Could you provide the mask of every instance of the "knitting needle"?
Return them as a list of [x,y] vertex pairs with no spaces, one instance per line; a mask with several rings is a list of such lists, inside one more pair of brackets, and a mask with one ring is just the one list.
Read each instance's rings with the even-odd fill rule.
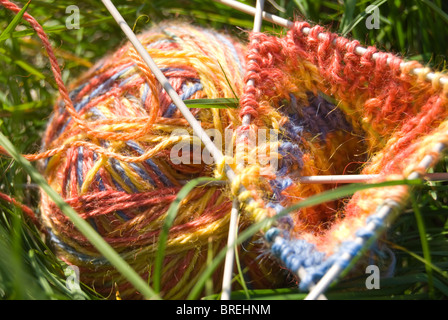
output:
[[[339,264],[334,264],[325,274],[316,285],[309,293],[305,299],[306,300],[314,300],[318,298],[344,270],[344,267]],[[392,221],[401,206],[395,201],[390,199],[385,201],[384,205],[381,207],[376,215],[382,221]],[[427,170],[435,160],[432,155],[426,155],[420,162],[418,167],[422,169]],[[437,143],[433,150],[436,155],[442,153],[447,146],[443,143]],[[369,231],[373,231],[377,234],[378,233],[377,226],[374,222],[369,222],[365,228]],[[414,171],[407,177],[410,179],[417,179],[426,175],[422,175],[418,172]],[[340,258],[348,262],[354,258],[351,253],[347,252]],[[357,237],[354,241],[361,245],[365,246],[367,240],[361,237]]]
[[[262,18],[264,5],[264,1],[257,0],[256,7],[255,17],[254,21],[253,32],[261,32]],[[249,125],[251,121],[251,117],[249,113],[243,116],[242,125]],[[303,278],[306,274],[306,272],[302,267],[298,271],[298,276]],[[229,273],[224,275],[225,276],[224,280],[230,283],[231,279],[231,270]],[[249,79],[246,86],[254,86],[255,84],[254,79]],[[326,297],[321,293],[317,299],[326,300]],[[226,282],[226,286],[222,285],[226,290],[230,290],[230,284]],[[234,256],[233,253],[229,253],[229,259],[233,259]],[[237,209],[232,211],[233,214],[237,215],[238,213]],[[314,287],[314,283],[311,283],[309,288],[310,290]],[[230,292],[224,296],[225,298],[230,297]],[[231,223],[230,227],[237,228],[237,225],[232,225]],[[229,243],[228,247],[233,251],[233,245],[231,248]],[[238,205],[238,203],[234,201],[234,205]],[[239,163],[240,166],[244,165],[243,163]],[[231,241],[230,236],[229,232],[229,241]],[[234,220],[236,224],[236,220],[234,217],[233,222]],[[258,41],[256,38],[254,41]],[[228,264],[231,265],[231,263]],[[233,263],[232,266],[233,269]]]
[[[444,76],[440,76],[433,72],[427,72],[426,68],[417,68],[410,70],[410,73],[416,75],[424,74],[427,81],[438,80],[439,84],[444,85],[448,85],[448,77]],[[235,9],[248,14],[253,15],[255,14],[255,9],[251,6],[244,4],[234,0],[214,0],[220,3],[227,5]],[[279,26],[284,27],[290,29],[294,26],[294,23],[288,20],[266,12],[263,12],[262,16],[265,20],[273,23]],[[355,53],[360,56],[364,54],[368,50],[361,46],[355,47]],[[311,29],[306,27],[301,30],[306,35],[308,35]],[[374,53],[371,58],[375,61],[378,57],[378,54]],[[405,67],[405,62],[401,63],[401,67]],[[389,65],[391,61],[389,58],[386,63]],[[319,34],[318,37],[322,37]]]
[[[333,175],[311,176],[303,176],[297,177],[297,181],[302,184],[338,184],[361,183],[367,183],[381,177],[381,175],[377,174],[360,174],[358,175]],[[448,172],[443,172],[441,173],[428,173],[421,175],[421,179],[429,181],[448,181]],[[219,181],[205,182],[200,185],[219,186],[223,186],[228,185],[228,181]],[[415,175],[410,175],[406,178],[409,180],[415,179]],[[184,185],[187,181],[179,181]],[[432,157],[430,160],[428,157],[427,161],[432,161]]]
[[[238,227],[239,203],[238,199],[234,198],[230,217],[228,238],[227,245],[227,249],[224,268],[222,289],[221,300],[229,300],[231,293],[231,280],[232,280],[235,251],[236,231]],[[255,32],[261,32],[262,19],[263,20],[261,16],[263,11],[264,5],[264,0],[257,0],[256,7],[256,11],[254,19],[253,30]],[[242,125],[249,125],[251,120],[250,114],[246,114],[248,115],[243,116]],[[254,80],[250,79],[247,84],[249,86],[254,86]],[[244,165],[240,163],[241,166]]]
[[228,235],[227,250],[226,254],[224,267],[222,289],[221,300],[230,300],[231,290],[231,281],[233,273],[233,263],[235,255],[235,249],[236,233],[238,222],[239,202],[237,198],[234,198],[230,216],[229,230]]
[[[252,6],[244,4],[240,2],[232,0],[215,0],[215,1],[226,5],[242,12],[246,13],[250,15],[255,15],[256,11]],[[263,11],[262,15],[263,19],[270,22],[286,28],[292,28],[294,24],[293,22],[289,21],[288,20],[277,16]]]
[[[381,177],[381,175],[377,174],[368,174],[364,175],[360,174],[361,175],[334,175],[312,176],[303,176],[298,178],[298,182],[305,184],[324,184],[363,183],[368,182]],[[430,181],[441,181],[448,180],[448,173],[427,173],[422,175],[422,179]],[[406,178],[412,181],[412,177],[411,175]]]

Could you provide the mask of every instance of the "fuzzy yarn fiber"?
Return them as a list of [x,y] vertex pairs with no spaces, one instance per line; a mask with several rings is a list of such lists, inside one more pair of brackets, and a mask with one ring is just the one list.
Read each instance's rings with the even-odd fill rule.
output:
[[[371,46],[362,56],[354,52],[359,43],[327,32],[317,25],[305,36],[303,29],[308,23],[298,22],[283,37],[252,32],[247,46],[223,34],[185,24],[161,24],[140,35],[139,39],[181,97],[187,99],[233,97],[234,92],[241,99],[238,109],[192,108],[192,113],[205,129],[215,129],[224,134],[225,129],[234,129],[234,157],[248,161],[261,150],[275,150],[279,163],[275,171],[261,160],[243,167],[233,165],[238,179],[230,186],[198,186],[184,199],[169,235],[163,269],[161,292],[166,299],[184,298],[206,265],[208,254],[214,254],[225,245],[233,196],[252,197],[257,205],[241,208],[240,229],[275,214],[282,208],[335,186],[299,183],[299,176],[358,173],[379,174],[385,179],[406,177],[410,172],[422,170],[417,166],[425,155],[431,154],[435,143],[447,141],[447,120],[446,89],[412,74],[410,70],[421,66],[416,62],[405,62],[392,54],[379,52]],[[171,134],[178,128],[190,130],[188,124],[130,44],[125,44],[71,84],[70,97],[76,112],[70,112],[63,100],[58,101],[44,137],[42,150],[43,172],[50,185],[120,253],[132,267],[146,279],[151,275],[160,231],[169,206],[184,182],[200,176],[221,176],[223,164],[193,163],[174,163],[170,156],[173,145],[192,136],[179,137]],[[250,286],[261,287],[284,285],[285,271],[271,259],[277,255],[289,270],[304,266],[312,280],[326,269],[328,258],[339,254],[344,244],[351,240],[385,199],[393,199],[400,203],[406,200],[407,186],[362,190],[349,199],[331,202],[296,211],[277,223],[286,243],[273,247],[270,255],[256,237],[240,250]],[[41,217],[53,246],[61,259],[80,268],[81,280],[107,296],[117,290],[123,298],[135,298],[140,295],[121,277],[47,197],[42,193]],[[260,129],[273,130],[278,134],[278,141],[267,141],[241,156],[248,138]],[[252,124],[242,126],[241,119],[246,114],[251,114]],[[215,273],[215,289],[219,290],[221,269]],[[238,196],[235,191],[242,184],[248,191]],[[254,85],[245,85],[251,78]]]

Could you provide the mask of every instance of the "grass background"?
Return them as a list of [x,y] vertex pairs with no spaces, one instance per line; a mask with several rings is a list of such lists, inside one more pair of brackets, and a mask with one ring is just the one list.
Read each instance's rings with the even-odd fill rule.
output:
[[[283,12],[278,11],[274,5],[266,2],[266,10],[289,19],[298,18],[328,26],[332,31],[357,39],[364,45],[374,45],[383,50],[398,53],[409,59],[416,59],[440,70],[445,69],[448,55],[448,42],[444,39],[448,31],[448,2],[441,0],[394,0],[370,1],[276,0]],[[442,299],[448,297],[448,194],[446,183],[433,183],[419,186],[412,195],[413,203],[388,231],[387,244],[395,252],[396,264],[394,276],[381,278],[381,290],[365,290],[365,276],[340,282],[326,293],[328,298],[347,299]],[[33,153],[39,149],[41,135],[51,111],[57,92],[47,58],[37,36],[28,24],[22,21],[0,44],[0,130],[21,153]],[[64,265],[55,258],[42,240],[34,226],[26,219],[21,211],[5,202],[0,201],[0,299],[97,299],[96,294],[84,286],[82,291],[69,291],[65,285]],[[43,26],[53,44],[62,69],[64,81],[68,82],[87,69],[98,59],[124,42],[124,35],[100,1],[80,1],[66,0],[42,1],[34,0],[27,9]],[[117,0],[113,2],[136,33],[156,22],[167,19],[181,19],[222,30],[244,37],[243,29],[252,29],[253,17],[208,0],[179,0],[129,1]],[[0,191],[37,210],[38,196],[37,187],[20,164],[7,158],[0,158]],[[233,292],[233,298],[300,299],[305,295],[293,289]],[[366,7],[373,4],[379,6],[380,29],[366,29]],[[80,9],[80,28],[68,30],[65,23],[70,14],[65,9],[75,3]],[[7,28],[15,16],[8,11],[0,7],[0,33]],[[280,28],[264,22],[264,31],[283,32]],[[447,162],[443,159],[435,169],[439,172],[447,172]],[[26,1],[15,1],[22,7]],[[256,1],[243,1],[254,6]]]

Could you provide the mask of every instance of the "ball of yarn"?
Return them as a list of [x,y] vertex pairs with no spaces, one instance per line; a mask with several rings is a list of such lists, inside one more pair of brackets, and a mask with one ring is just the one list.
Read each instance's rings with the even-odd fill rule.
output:
[[[72,118],[61,99],[57,104],[43,139],[43,150],[57,150],[54,155],[44,160],[43,172],[49,184],[145,279],[151,278],[158,244],[158,238],[169,207],[185,182],[198,177],[215,175],[215,164],[203,160],[193,161],[198,149],[184,150],[183,157],[187,156],[187,161],[174,161],[171,152],[182,141],[189,146],[193,138],[189,125],[132,46],[128,43],[100,61],[90,70],[71,85],[70,96],[80,120]],[[234,97],[241,94],[246,65],[244,45],[227,35],[185,24],[169,24],[156,26],[138,36],[141,42],[182,99]],[[185,298],[207,265],[207,261],[226,245],[232,198],[228,186],[203,186],[196,188],[183,199],[169,234],[161,278],[161,296],[167,299]],[[42,219],[48,231],[52,245],[60,258],[69,264],[79,266],[81,280],[103,295],[114,297],[115,290],[124,298],[138,298],[139,294],[96,250],[44,193],[41,202]],[[270,270],[272,262],[260,262],[257,244],[246,243],[241,263],[248,269],[248,282],[263,287],[274,284],[283,278],[277,270],[274,275]],[[236,128],[242,124],[237,109],[192,108],[191,111],[204,129],[214,129],[224,133],[225,128]],[[214,275],[214,290],[219,291],[221,268]],[[250,222],[243,217],[240,222],[242,228]],[[204,149],[199,143],[199,155]],[[184,130],[182,135],[176,134],[180,129]]]

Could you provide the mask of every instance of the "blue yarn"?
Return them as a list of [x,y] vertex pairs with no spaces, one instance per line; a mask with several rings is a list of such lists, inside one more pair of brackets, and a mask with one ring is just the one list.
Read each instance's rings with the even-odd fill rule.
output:
[[141,168],[137,164],[133,163],[128,163],[129,166],[135,171],[136,171],[139,176],[145,181],[149,182],[151,185],[156,186],[156,184],[152,178],[146,173],[146,171]]
[[268,243],[272,243],[275,239],[281,232],[278,228],[270,228],[265,234],[265,238]]
[[[347,268],[351,264],[352,258],[359,254],[363,248],[365,241],[362,243],[358,243],[354,241],[346,241],[341,244],[337,252],[328,258],[322,263],[319,265],[312,267],[305,268],[306,270],[306,275],[305,279],[301,279],[300,288],[304,290],[309,287],[310,284],[316,280],[321,278],[328,270],[328,269],[334,265],[338,265],[343,269]],[[371,231],[364,228],[360,228],[356,233],[357,237],[361,237],[365,240],[369,239],[375,235],[375,231]],[[372,215],[370,221],[375,221],[381,226],[383,221],[379,218]],[[349,254],[349,259],[345,258],[346,254]]]
[[360,229],[356,231],[355,235],[358,237],[365,239],[363,240],[367,240],[369,239],[375,235],[375,232],[367,229],[365,228],[360,228]]
[[351,259],[346,259],[342,256],[349,253],[350,257],[354,257],[361,251],[363,247],[363,243],[358,243],[354,241],[344,241],[346,242],[342,242],[338,251],[337,257],[335,263],[339,264],[342,267],[347,267]]
[[170,39],[163,39],[153,42],[150,43],[146,45],[146,48],[149,49],[159,45],[163,43],[173,43],[174,41]]
[[[372,231],[365,228],[361,228],[356,232],[356,236],[365,239],[361,244],[354,241],[347,241],[343,242],[336,253],[331,256],[323,263],[317,267],[311,268],[306,268],[307,274],[306,279],[301,279],[301,288],[304,289],[308,287],[311,282],[322,277],[332,265],[339,265],[343,269],[347,268],[350,265],[352,258],[359,254],[363,248],[366,241],[375,235],[379,228],[383,227],[384,223],[383,219],[375,215],[372,215],[366,219],[366,224],[373,222],[375,223],[375,227]],[[349,259],[345,258],[345,254],[349,254]]]
[[[201,83],[197,82],[192,85],[188,86],[184,84],[182,88],[183,93],[180,96],[181,99],[184,100],[188,99],[194,94],[199,91],[203,89],[203,87]],[[173,103],[171,103],[168,108],[165,112],[163,116],[168,118],[172,117],[172,116],[177,109],[176,105]]]
[[127,83],[134,78],[136,78],[140,76],[139,74],[134,74],[130,76],[129,77],[124,79],[119,83],[119,87],[121,87],[125,85]]
[[303,116],[300,121],[300,124],[304,126],[306,131],[316,135],[319,135],[322,140],[326,139],[327,134],[336,131],[351,131],[352,128],[346,119],[342,111],[333,104],[329,102],[322,97],[309,94],[308,106],[301,109]]
[[99,95],[104,93],[109,90],[114,81],[126,72],[130,70],[136,66],[134,65],[127,67],[119,71],[113,75],[108,79],[102,83],[91,92],[89,96],[85,97],[78,103],[74,105],[75,110],[78,112],[84,108],[88,103],[91,100]]
[[284,208],[283,206],[277,203],[269,202],[270,203],[266,204],[266,207],[271,208],[273,208],[276,212],[277,214],[281,212]]
[[374,229],[376,230],[384,227],[384,219],[374,214],[370,216],[366,219],[366,225],[372,223],[374,223],[375,227]]
[[78,185],[80,189],[83,183],[83,163],[84,159],[83,154],[84,150],[83,147],[79,147],[78,149],[78,153],[77,160],[76,169],[78,184]]
[[141,97],[141,101],[142,105],[145,105],[145,102],[147,98],[149,91],[149,86],[145,81],[143,93]]
[[309,243],[304,240],[296,240],[292,241],[285,239],[287,233],[276,228],[272,228],[266,233],[265,238],[271,245],[271,253],[281,261],[286,268],[296,273],[300,268],[304,268],[307,272],[305,279],[301,279],[300,288],[307,289],[311,281],[313,281],[318,276],[323,273],[322,267],[328,264],[324,259],[325,258],[325,254],[317,250],[314,244]]
[[[90,101],[91,100],[97,96],[106,92],[118,77],[119,77],[123,74],[128,71],[132,68],[136,66],[134,65],[127,67],[119,71],[113,75],[92,91],[89,96],[85,97],[79,102],[74,104],[74,107],[77,112],[80,112]],[[64,131],[71,121],[71,117],[69,117],[65,123],[61,128],[59,131],[59,134]]]
[[59,247],[70,254],[77,257],[77,259],[87,263],[91,263],[97,265],[107,265],[111,263],[105,258],[103,257],[94,257],[81,253],[72,247],[61,240],[49,229],[47,229],[47,231],[50,236],[50,241],[55,245]]
[[[284,178],[278,178],[274,180],[270,181],[272,187],[273,193],[271,200],[266,206],[275,210],[277,214],[281,213],[285,208],[280,203],[285,197],[280,193],[292,184],[292,180],[288,177]],[[286,215],[277,219],[278,224],[284,228],[288,230],[293,227],[294,223],[292,217]]]
[[[98,183],[98,187],[100,191],[105,191],[106,189],[102,180],[101,176],[97,173],[95,178]],[[122,210],[117,210],[116,212],[123,220],[128,221],[131,219],[131,218],[126,215]],[[113,182],[118,190],[124,192],[123,188],[112,178]],[[96,161],[98,157],[96,153],[93,153],[93,161]],[[89,218],[90,221],[92,225],[94,224],[94,220]],[[96,225],[94,227],[96,230]]]
[[[98,187],[100,191],[105,191],[105,187],[101,177],[99,173],[97,172],[96,176],[95,177],[95,178],[98,183]],[[93,155],[93,161],[95,162],[97,159],[98,158],[97,153],[94,152]]]
[[293,184],[293,181],[288,177],[284,178],[276,178],[275,180],[271,180],[270,183],[273,193],[273,200],[275,200],[280,201],[283,197],[281,193],[284,190]]
[[127,186],[131,188],[133,193],[138,193],[138,190],[127,175],[126,174],[124,170],[116,159],[112,158],[109,161],[109,162],[114,170],[119,174],[122,180]]
[[293,165],[298,165],[299,169],[303,167],[303,153],[299,145],[290,142],[288,137],[282,137],[282,142],[278,148],[278,152],[282,157],[281,162],[280,160],[280,165],[277,171],[277,176],[284,176],[288,174],[290,170]]
[[[146,161],[145,159],[145,163],[149,165],[165,186],[173,186],[172,182],[166,177],[166,176],[151,159],[147,159]],[[126,144],[141,155],[144,153],[143,149],[134,141],[130,140],[126,142]]]
[[[325,253],[318,251],[314,245],[304,240],[287,240],[287,232],[276,228],[272,228],[266,232],[265,237],[266,241],[271,244],[271,253],[280,260],[285,267],[293,272],[297,272],[302,267],[305,271],[305,275],[300,279],[299,290],[307,291],[311,284],[322,278],[329,269],[334,265],[338,265],[343,269],[349,266],[352,257],[356,256],[361,250],[363,245],[359,244],[354,241],[347,241],[342,243],[336,253],[326,258]],[[349,260],[344,257],[347,252],[350,256]]]
[[364,239],[365,240],[367,240],[375,236],[375,235],[378,231],[380,229],[384,227],[384,221],[382,218],[377,216],[378,215],[373,214],[366,219],[366,225],[368,225],[373,223],[374,225],[373,229],[370,230],[364,227],[356,231],[355,235]]
[[352,128],[345,118],[344,113],[333,104],[319,95],[315,95],[312,93],[308,93],[308,105],[299,107],[296,98],[293,94],[290,94],[290,102],[289,109],[292,111],[287,114],[289,121],[285,126],[290,136],[295,140],[299,137],[303,136],[304,131],[319,137],[321,141],[324,141],[329,133],[337,131],[351,131]]
[[102,119],[106,119],[105,115],[96,107],[94,107],[90,109],[90,113],[96,117],[92,117],[92,119],[97,120]]
[[[70,92],[69,95],[70,100],[75,100],[75,99],[78,95],[81,90],[89,83],[87,82],[82,84]],[[60,112],[62,112],[62,109],[60,109]],[[63,107],[62,105],[61,108]]]
[[[168,68],[163,68],[159,69],[164,73],[173,72],[182,72],[186,71],[186,69],[180,68],[170,67],[166,67]],[[196,79],[191,79],[194,80],[198,80]]]

